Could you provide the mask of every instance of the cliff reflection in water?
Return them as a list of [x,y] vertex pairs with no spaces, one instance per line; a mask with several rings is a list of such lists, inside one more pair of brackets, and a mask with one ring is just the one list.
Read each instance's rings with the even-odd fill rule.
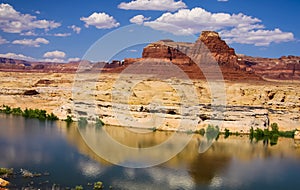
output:
[[[265,147],[262,142],[250,142],[249,137],[245,136],[241,137],[237,136],[232,136],[225,140],[222,135],[205,153],[198,153],[200,143],[204,140],[202,136],[198,135],[181,134],[177,134],[175,141],[180,142],[185,142],[185,138],[192,137],[189,142],[181,152],[168,161],[157,167],[143,170],[145,172],[159,176],[160,168],[168,175],[175,175],[174,172],[180,173],[181,172],[187,173],[191,177],[185,176],[185,181],[193,180],[195,184],[209,184],[222,183],[218,176],[228,176],[230,174],[228,181],[238,179],[243,176],[240,172],[248,173],[243,170],[237,171],[236,167],[241,167],[245,165],[251,168],[256,167],[257,163],[268,161],[272,168],[272,163],[277,165],[269,171],[280,170],[280,166],[278,166],[277,161],[288,159],[299,162],[300,158],[300,148],[296,149],[294,143],[294,139],[288,139],[280,138],[276,146],[269,147]],[[161,144],[168,141],[175,134],[172,132],[133,131],[130,129],[120,127],[106,126],[102,128],[86,127],[80,130],[75,126],[71,126],[67,128],[61,126],[65,131],[66,137],[70,143],[77,147],[79,151],[85,154],[104,165],[112,165],[100,157],[94,152],[94,147],[106,145],[107,147],[106,151],[110,152],[119,163],[127,162],[130,160],[123,160],[137,155],[128,155],[129,153],[120,149],[118,152],[113,151],[111,146],[101,139],[102,133],[106,133],[113,139],[119,143],[128,146],[142,149]],[[174,149],[179,148],[175,145],[173,146],[169,144],[168,146],[163,146],[151,153],[151,157],[157,159],[163,157]],[[92,149],[86,143],[87,140],[93,143]],[[252,177],[244,175],[245,179],[239,179],[242,181]],[[131,169],[124,169],[124,172]],[[80,132],[83,132],[84,138]],[[230,176],[234,174],[238,176]],[[261,169],[257,168],[257,171]]]

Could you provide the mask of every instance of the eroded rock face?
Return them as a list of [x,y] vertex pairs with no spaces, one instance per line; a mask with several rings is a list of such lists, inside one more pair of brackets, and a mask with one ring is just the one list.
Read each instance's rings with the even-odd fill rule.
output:
[[215,59],[216,62],[221,66],[229,66],[235,68],[239,68],[236,55],[234,49],[229,47],[224,40],[222,40],[217,32],[208,31],[204,31],[195,43],[175,42],[171,40],[163,40],[153,43],[149,44],[148,46],[144,48],[143,53],[143,58],[150,58],[167,59],[173,62],[183,64],[190,64],[193,62],[197,61],[199,57],[208,54]]
[[237,57],[233,48],[229,47],[225,41],[221,39],[218,33],[217,32],[209,31],[203,31],[196,43],[197,44],[203,43],[208,49],[214,58],[215,58],[219,65],[228,65],[235,68],[239,68],[237,60]]
[[300,57],[298,56],[283,56],[279,58],[263,58],[257,57],[243,56],[239,56],[238,60],[240,64],[244,64],[247,70],[264,77],[264,79],[269,80],[299,80],[300,78]]
[[[207,78],[206,74],[210,75],[210,78],[214,78],[219,81],[221,77],[227,80],[235,81],[256,80],[261,80],[261,77],[253,73],[246,70],[246,65],[242,62],[238,62],[238,57],[235,53],[234,49],[229,47],[220,37],[218,33],[209,31],[204,31],[200,36],[195,43],[177,42],[170,40],[163,40],[149,44],[143,51],[143,56],[142,60],[146,59],[150,62],[158,62],[162,65],[168,62],[176,65],[191,78],[198,79],[202,79],[206,80]],[[127,62],[133,63],[134,59]],[[142,62],[140,58],[137,62]]]
[[[0,72],[0,105],[4,104],[13,107],[46,109],[50,114],[52,112],[61,119],[66,119],[67,115],[71,115],[75,119],[79,113],[85,117],[93,116],[95,113],[94,105],[97,105],[97,114],[105,124],[119,125],[123,126],[125,123],[119,123],[118,116],[121,114],[129,118],[124,122],[136,127],[143,127],[147,125],[138,125],[142,122],[148,123],[153,117],[153,112],[157,121],[166,121],[156,128],[166,130],[176,130],[177,125],[182,119],[186,119],[192,122],[196,122],[196,129],[205,128],[209,124],[221,121],[215,113],[222,113],[221,118],[224,122],[219,127],[222,132],[226,128],[233,132],[248,133],[251,127],[265,129],[270,123],[278,123],[280,130],[293,130],[300,127],[299,113],[300,103],[300,94],[297,83],[283,83],[259,81],[250,81],[238,82],[226,81],[225,84],[226,107],[216,106],[215,111],[212,110],[211,101],[212,96],[209,85],[205,80],[196,80],[188,81],[183,79],[165,78],[148,78],[149,75],[139,74],[123,74],[123,75],[108,73],[104,73],[100,75],[97,73],[92,74],[86,73],[86,77],[99,78],[99,81],[95,84],[93,80],[88,80],[83,83],[86,90],[84,96],[85,100],[79,100],[72,94],[73,88],[73,81],[68,79],[75,78],[74,74],[51,74],[37,73],[34,75],[26,73],[8,72]],[[195,106],[184,106],[183,100],[177,90],[183,87],[195,89],[198,99],[195,99]],[[38,96],[23,96],[24,91],[34,89],[40,93]],[[48,80],[53,82],[47,86],[40,85],[32,88],[43,77],[42,83],[47,83]],[[221,97],[225,95],[221,92],[214,94],[214,98]],[[184,121],[186,131],[189,130],[190,124]],[[182,112],[181,106],[187,109],[187,113]],[[128,93],[129,97],[125,99],[124,94]],[[116,91],[116,84],[121,88]],[[164,70],[160,76],[165,76]]]
[[171,40],[162,40],[157,42],[149,44],[148,46],[143,49],[142,57],[144,58],[148,58],[163,59],[175,62],[179,64],[189,64],[191,63],[191,59],[189,56],[190,52],[194,45],[195,44],[189,43],[179,42],[175,42]]

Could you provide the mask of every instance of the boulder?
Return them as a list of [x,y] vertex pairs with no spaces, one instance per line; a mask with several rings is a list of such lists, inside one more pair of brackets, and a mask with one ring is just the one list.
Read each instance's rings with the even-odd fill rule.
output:
[[0,190],[1,188],[1,187],[5,187],[9,185],[10,183],[7,181],[1,178],[0,179]]

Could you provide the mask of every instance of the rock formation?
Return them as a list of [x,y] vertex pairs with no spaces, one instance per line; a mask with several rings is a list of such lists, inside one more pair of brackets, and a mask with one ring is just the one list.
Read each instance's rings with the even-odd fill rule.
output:
[[148,46],[143,49],[142,58],[146,59],[149,58],[159,59],[163,59],[174,62],[180,64],[191,64],[191,59],[189,56],[190,52],[194,45],[193,43],[175,42],[171,40],[162,40],[157,42],[149,44]]
[[171,40],[163,40],[153,43],[149,44],[148,46],[144,48],[142,56],[144,58],[150,58],[167,59],[175,63],[184,64],[190,64],[193,62],[198,61],[198,57],[205,55],[206,56],[210,56],[215,59],[216,62],[221,66],[227,66],[234,67],[238,66],[237,56],[236,55],[234,49],[229,47],[226,42],[222,40],[217,32],[208,31],[204,31],[200,36],[195,43],[175,42]]
[[237,57],[234,49],[228,46],[224,40],[222,40],[217,32],[205,31],[204,31],[196,42],[196,44],[198,44],[202,43],[207,47],[209,51],[218,63],[220,65],[224,65],[232,67],[238,66],[237,63]]
[[[148,59],[148,61],[156,62],[160,59],[162,64],[165,62],[171,62],[179,66],[190,78],[200,79],[204,79],[208,78],[204,76],[203,71],[208,72],[212,74],[216,70],[216,66],[219,67],[222,72],[224,80],[261,80],[261,78],[254,73],[254,74],[245,70],[246,67],[244,63],[238,61],[238,57],[235,53],[234,49],[229,47],[224,40],[221,39],[218,33],[210,31],[204,31],[196,41],[195,43],[177,42],[170,40],[163,40],[149,44],[148,46],[143,49],[142,59]],[[220,79],[218,71],[215,75],[217,79]],[[131,63],[135,62],[131,59]],[[198,66],[201,65],[201,68]]]
[[[4,187],[8,186],[10,183],[7,181],[1,178],[0,179],[0,189],[2,189],[2,187]],[[3,188],[4,189],[6,188]]]

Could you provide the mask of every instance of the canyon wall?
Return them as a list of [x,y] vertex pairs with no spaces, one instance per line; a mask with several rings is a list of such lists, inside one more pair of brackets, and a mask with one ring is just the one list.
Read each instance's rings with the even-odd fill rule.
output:
[[[182,123],[181,130],[198,130],[202,128],[206,128],[208,124],[218,124],[222,132],[226,128],[233,132],[248,133],[251,127],[256,128],[267,128],[269,124],[275,122],[279,124],[281,130],[293,130],[300,127],[299,113],[300,109],[300,94],[297,83],[284,83],[280,84],[273,82],[232,82],[228,81],[224,83],[225,87],[225,94],[220,93],[226,98],[225,106],[219,105],[212,106],[212,96],[209,85],[206,81],[202,80],[167,79],[160,79],[143,75],[131,74],[122,75],[109,73],[97,74],[84,73],[86,78],[79,77],[73,74],[57,74],[38,73],[34,75],[26,73],[6,73],[0,72],[0,105],[5,104],[13,107],[45,109],[49,112],[53,112],[64,120],[69,114],[75,120],[81,117],[91,117],[96,114],[107,124],[144,128],[155,128],[159,130],[177,130]],[[176,89],[184,88],[195,89],[197,99],[191,100],[183,100]],[[74,78],[82,93],[76,95],[74,83]],[[39,94],[25,95],[27,90],[35,90]],[[89,78],[97,78],[96,82],[92,80],[81,80]],[[192,106],[189,101],[193,102]]]
[[[282,57],[278,59],[256,58],[239,55],[223,41],[216,32],[207,31],[202,33],[195,43],[177,42],[170,40],[163,40],[149,44],[143,51],[142,58],[134,59],[127,59],[123,62],[116,61],[110,64],[102,62],[96,63],[85,62],[88,69],[74,74],[79,63],[60,64],[31,62],[9,59],[0,59],[0,70],[6,72],[0,72],[0,105],[5,104],[14,107],[45,109],[49,112],[53,112],[64,120],[70,114],[75,120],[84,117],[91,119],[96,113],[106,124],[145,128],[154,128],[164,130],[198,130],[210,124],[219,125],[222,132],[226,128],[233,132],[248,133],[251,127],[257,128],[268,128],[271,123],[275,122],[279,124],[281,130],[292,130],[300,127],[300,121],[299,62],[299,57],[294,56]],[[179,93],[179,89],[195,89],[196,96],[192,96],[188,91],[183,90],[187,95],[184,101]],[[206,76],[200,68],[199,64],[211,75],[216,75],[216,80],[206,81]],[[224,104],[213,104],[218,98],[225,99]],[[182,71],[188,76],[185,78],[178,74],[178,70]],[[176,65],[180,69],[170,70],[172,64]],[[224,91],[218,89],[220,85],[224,87]],[[217,65],[221,73],[215,71]],[[193,104],[189,105],[190,100]]]

